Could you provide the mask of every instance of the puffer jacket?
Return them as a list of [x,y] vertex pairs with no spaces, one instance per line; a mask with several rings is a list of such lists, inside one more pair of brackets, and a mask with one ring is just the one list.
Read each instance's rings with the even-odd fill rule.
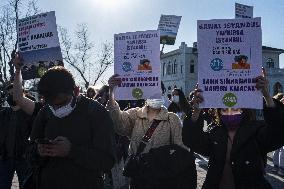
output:
[[[236,132],[232,145],[232,148],[230,154],[230,161],[235,187],[235,189],[269,189],[273,187],[264,179],[264,170],[266,154],[284,145],[284,118],[283,105],[275,100],[276,107],[272,108],[264,108],[264,121],[242,121],[240,126]],[[226,159],[228,139],[228,130],[223,126],[213,126],[211,130],[207,132],[203,132],[203,127],[204,121],[201,115],[195,123],[188,117],[184,122],[182,136],[184,144],[191,148],[196,153],[209,157],[208,170],[205,181],[203,185],[203,189],[219,189]]]

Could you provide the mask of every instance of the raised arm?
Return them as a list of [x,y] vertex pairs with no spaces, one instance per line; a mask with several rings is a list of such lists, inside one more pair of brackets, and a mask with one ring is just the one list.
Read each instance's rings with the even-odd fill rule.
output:
[[202,91],[197,86],[195,90],[193,99],[192,99],[191,103],[193,107],[193,112],[191,117],[186,117],[183,124],[182,135],[182,137],[183,143],[195,152],[205,156],[209,156],[211,149],[211,145],[209,135],[209,133],[203,131],[204,121],[203,116],[201,116],[201,109],[199,109],[199,105],[203,100],[203,98],[201,94]]
[[118,79],[118,75],[114,75],[108,80],[109,86],[109,100],[107,104],[107,108],[114,123],[114,127],[116,132],[121,135],[131,137],[132,131],[134,127],[135,121],[137,117],[137,114],[138,108],[133,108],[126,111],[121,111],[119,106],[117,102],[115,101],[114,92],[116,86],[121,83],[121,81],[119,77]]
[[34,113],[35,107],[35,102],[31,100],[24,96],[23,92],[22,81],[21,69],[22,61],[19,54],[17,53],[14,58],[13,63],[16,69],[14,77],[13,88],[13,99],[22,110],[29,115],[31,115]]

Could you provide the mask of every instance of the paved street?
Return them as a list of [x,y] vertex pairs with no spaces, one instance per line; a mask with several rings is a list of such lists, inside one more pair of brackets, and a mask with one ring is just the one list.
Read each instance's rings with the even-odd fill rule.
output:
[[[267,175],[266,177],[273,186],[274,189],[283,189],[284,187],[284,177],[280,177],[271,171],[273,166],[271,156],[272,158],[272,156],[271,152],[268,156]],[[198,159],[196,160],[198,175],[198,189],[200,189],[205,178],[206,174],[207,161],[204,159]],[[13,186],[12,189],[18,189],[17,178],[15,177],[13,182]]]

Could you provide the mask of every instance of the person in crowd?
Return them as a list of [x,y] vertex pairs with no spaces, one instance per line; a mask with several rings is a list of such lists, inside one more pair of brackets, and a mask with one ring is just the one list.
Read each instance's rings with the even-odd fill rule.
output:
[[180,89],[175,88],[172,92],[172,103],[169,105],[168,110],[169,112],[173,112],[177,114],[181,120],[182,122],[187,115],[189,115],[191,111],[191,107],[184,94],[182,90]]
[[96,100],[104,106],[105,106],[109,98],[109,86],[107,85],[103,85],[98,91],[95,97],[93,98]]
[[42,95],[46,104],[37,115],[34,123],[31,135],[31,140],[37,148],[41,160],[40,169],[37,182],[40,189],[76,189],[80,188],[89,189],[99,189],[103,188],[103,183],[102,176],[103,172],[110,170],[114,163],[114,134],[112,121],[106,109],[95,101],[80,95],[76,96],[75,82],[71,73],[63,67],[59,66],[55,66],[47,71],[42,77],[39,82],[38,87],[39,94]]
[[97,92],[97,91],[94,86],[89,86],[86,92],[86,95],[87,97],[92,99],[96,96]]
[[163,82],[161,80],[161,86],[162,94],[162,98],[164,102],[163,106],[164,105],[167,109],[168,108],[171,102],[170,103],[170,98],[167,97],[169,96],[165,94],[166,92],[166,88]]
[[208,132],[203,131],[204,120],[202,115],[200,114],[201,110],[198,105],[204,100],[200,88],[195,90],[192,102],[194,109],[191,117],[185,119],[182,133],[182,137],[184,144],[191,148],[196,153],[209,157],[208,169],[205,181],[203,185],[203,189],[250,189],[254,188],[261,189],[265,189],[272,188],[264,177],[265,169],[266,154],[282,146],[284,142],[283,137],[284,125],[283,114],[283,105],[279,102],[271,98],[268,91],[268,82],[264,76],[260,76],[256,78],[256,88],[262,92],[264,99],[264,114],[265,122],[256,121],[252,109],[229,108],[221,109],[216,109],[216,114],[213,128]]
[[[24,112],[17,104],[13,98],[13,84],[10,84],[7,88],[8,94],[7,101],[10,107],[1,108],[0,117],[0,189],[11,189],[12,183],[15,171],[17,174],[19,183],[19,187],[22,188],[22,185],[29,167],[27,162],[24,158],[25,152],[28,146],[28,139],[30,135],[32,126],[32,117]],[[25,98],[30,98],[29,96]]]
[[[181,123],[177,115],[171,112],[168,112],[166,107],[163,106],[164,102],[162,99],[147,99],[145,105],[141,108],[138,107],[129,109],[126,111],[121,111],[114,97],[114,93],[115,87],[121,84],[121,79],[118,78],[118,75],[114,75],[108,80],[110,95],[109,100],[107,106],[114,123],[116,132],[121,135],[126,136],[130,139],[129,154],[136,154],[140,143],[143,136],[155,119],[160,121],[158,125],[151,138],[151,142],[147,144],[142,153],[147,153],[150,149],[155,148],[166,145],[168,145],[172,142],[178,145],[183,146],[181,135],[182,128]],[[132,189],[142,188],[146,187],[147,183],[140,182],[139,178],[132,178],[130,183]],[[178,182],[177,187],[178,189]]]
[[[282,147],[276,150],[275,151],[273,155],[273,162],[274,166],[273,171],[277,173],[278,175],[283,176],[284,176],[284,146],[282,146]],[[282,103],[284,104],[284,93],[279,93],[272,98],[274,98],[278,100]]]

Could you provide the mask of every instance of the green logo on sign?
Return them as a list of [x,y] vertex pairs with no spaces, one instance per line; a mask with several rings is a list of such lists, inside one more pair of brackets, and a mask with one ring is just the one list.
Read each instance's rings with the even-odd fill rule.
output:
[[132,91],[132,96],[137,99],[141,99],[143,95],[143,91],[139,88],[134,88]]
[[232,107],[237,104],[237,97],[232,93],[229,93],[225,94],[222,100],[223,100],[223,103],[225,106]]

